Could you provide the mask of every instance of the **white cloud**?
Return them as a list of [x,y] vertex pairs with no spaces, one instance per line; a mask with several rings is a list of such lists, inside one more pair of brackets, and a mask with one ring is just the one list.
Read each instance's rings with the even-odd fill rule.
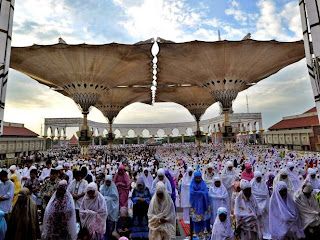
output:
[[226,15],[230,15],[234,17],[234,19],[240,23],[242,25],[247,25],[247,19],[248,21],[247,15],[244,11],[240,10],[240,6],[238,2],[235,0],[229,0],[230,4],[230,6],[229,8],[225,10]]
[[[260,11],[260,15],[256,24],[256,31],[253,35],[254,39],[265,40],[275,39],[283,41],[291,41],[298,40],[302,38],[301,29],[301,23],[299,9],[299,5],[294,1],[290,2],[286,4],[282,7],[277,6],[274,0],[259,0],[257,4]],[[294,33],[295,34],[288,34],[288,29]]]
[[126,5],[127,1],[116,0],[114,2],[123,8],[127,17],[127,19],[121,22],[121,23],[131,36],[139,40],[157,36],[160,37],[176,41],[183,41],[185,39],[185,28],[195,27],[201,23],[202,15],[200,12],[193,9],[183,0],[176,1],[170,0],[171,1],[159,0],[140,0],[138,5]]

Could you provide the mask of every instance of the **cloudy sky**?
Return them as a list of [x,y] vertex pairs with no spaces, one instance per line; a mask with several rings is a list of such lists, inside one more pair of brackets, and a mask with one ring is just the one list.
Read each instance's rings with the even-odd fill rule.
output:
[[[15,6],[13,36],[13,46],[26,46],[34,44],[50,44],[57,43],[59,37],[72,44],[83,43],[97,44],[115,42],[128,44],[158,36],[178,42],[195,40],[214,41],[218,39],[218,29],[221,33],[221,38],[229,40],[240,40],[250,31],[253,39],[262,40],[294,41],[302,38],[298,1],[294,0],[16,0]],[[305,111],[315,106],[310,82],[307,72],[305,60],[301,60],[277,73],[238,95],[234,103],[234,112],[247,112],[246,95],[248,96],[250,112],[261,112],[263,117],[263,127],[266,129],[280,120],[283,116],[297,114]],[[5,113],[5,121],[24,123],[29,128],[38,133],[45,118],[56,117],[82,117],[79,109],[73,101],[53,91],[18,72],[10,70]],[[177,104],[161,103],[151,106],[135,103],[125,108],[118,116],[115,123],[151,123],[189,121],[194,120],[187,110]],[[203,120],[219,115],[219,107],[215,104],[206,111]],[[106,122],[101,112],[96,109],[92,109],[89,115],[89,119],[97,121]],[[70,131],[66,133],[70,136],[74,133]]]

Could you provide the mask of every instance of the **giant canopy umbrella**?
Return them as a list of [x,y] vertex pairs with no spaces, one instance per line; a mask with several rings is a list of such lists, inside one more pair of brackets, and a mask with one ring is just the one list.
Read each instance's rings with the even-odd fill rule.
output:
[[140,86],[126,87],[118,87],[109,89],[105,94],[101,96],[99,102],[94,106],[99,109],[108,120],[109,124],[109,133],[112,133],[112,125],[115,119],[118,115],[121,110],[132,103],[137,102],[151,104],[151,92],[150,87],[146,86],[147,87]]
[[86,121],[89,108],[97,104],[100,98],[107,93],[109,89],[121,85],[150,84],[151,74],[151,62],[150,43],[144,43],[132,45],[119,44],[115,43],[100,45],[90,45],[86,44],[74,45],[60,43],[52,45],[35,45],[28,47],[13,47],[11,53],[11,60],[10,67],[25,74],[41,83],[53,88],[57,91],[71,98],[81,107],[84,118],[84,124],[83,129],[88,129]]
[[166,86],[164,87],[158,86],[156,94],[156,102],[174,102],[179,104],[187,108],[189,112],[193,115],[197,123],[197,131],[201,132],[200,131],[200,126],[199,124],[201,116],[204,114],[208,107],[209,107],[216,102],[212,97],[209,92],[202,88],[198,86],[179,85],[177,86]]
[[305,54],[303,45],[303,41],[291,42],[265,41],[257,41],[248,39],[240,41],[222,41],[212,42],[196,41],[181,43],[175,43],[167,41],[163,41],[159,43],[160,51],[158,55],[158,64],[159,70],[157,74],[157,80],[158,84],[174,84],[179,83],[197,85],[207,90],[215,100],[221,103],[223,111],[226,112],[230,110],[233,102],[237,96],[239,92],[277,72],[281,69],[304,58]]

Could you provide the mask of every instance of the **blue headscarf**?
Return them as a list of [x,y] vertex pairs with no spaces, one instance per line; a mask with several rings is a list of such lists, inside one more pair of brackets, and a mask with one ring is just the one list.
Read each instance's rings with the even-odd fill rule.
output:
[[0,240],[2,240],[6,237],[5,236],[7,230],[7,226],[6,222],[4,218],[4,212],[0,210]]
[[[205,183],[202,178],[200,171],[196,171],[190,185],[190,190],[189,201],[190,199],[191,212],[194,217],[197,221],[207,220],[211,217],[210,204],[207,187]],[[200,177],[201,178],[201,182],[200,183],[196,183],[195,179],[196,177]],[[200,215],[202,219],[199,219]]]
[[104,183],[101,188],[100,191],[101,193],[104,197],[106,202],[108,213],[109,214],[108,218],[113,221],[118,221],[119,202],[119,198],[118,191],[113,181],[112,182],[112,177],[111,175],[107,175],[105,178],[105,181],[110,181],[112,185],[108,186]]

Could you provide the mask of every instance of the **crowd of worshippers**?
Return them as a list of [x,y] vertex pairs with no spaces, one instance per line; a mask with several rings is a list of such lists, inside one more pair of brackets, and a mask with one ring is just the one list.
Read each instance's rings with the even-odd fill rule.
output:
[[206,145],[199,148],[192,144],[166,144],[158,147],[132,146],[118,146],[112,150],[97,146],[91,149],[90,156],[85,159],[80,158],[78,151],[65,149],[48,151],[45,155],[45,167],[41,163],[35,164],[32,159],[27,160],[23,168],[12,165],[8,169],[2,168],[0,174],[0,239],[25,239],[72,240],[79,239],[88,240],[129,239],[136,240],[141,239],[164,240],[176,238],[177,217],[177,208],[183,208],[182,221],[191,228],[198,239],[226,240],[239,239],[243,240],[260,239],[320,239],[320,182],[319,178],[320,156],[308,153],[300,153],[287,150],[245,145],[233,145],[233,151],[226,151],[223,145]]

